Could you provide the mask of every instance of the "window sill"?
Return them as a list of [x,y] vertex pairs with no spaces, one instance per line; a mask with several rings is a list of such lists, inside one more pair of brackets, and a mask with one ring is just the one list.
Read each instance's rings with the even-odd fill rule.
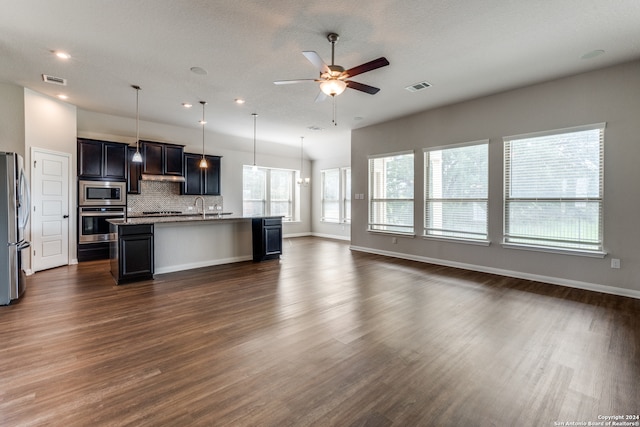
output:
[[392,236],[405,237],[410,238],[414,238],[417,236],[413,233],[393,232],[389,231],[385,231],[368,229],[367,232],[371,233],[372,234],[376,234]]
[[477,239],[479,240],[459,238],[449,237],[440,237],[428,235],[424,235],[421,237],[425,240],[442,241],[465,244],[481,246],[490,246],[491,241],[487,240],[483,240]]
[[595,258],[604,258],[607,254],[606,252],[598,251],[589,251],[574,249],[556,248],[537,246],[509,243],[502,243],[502,248],[532,251],[538,252],[553,253],[559,254],[579,256]]

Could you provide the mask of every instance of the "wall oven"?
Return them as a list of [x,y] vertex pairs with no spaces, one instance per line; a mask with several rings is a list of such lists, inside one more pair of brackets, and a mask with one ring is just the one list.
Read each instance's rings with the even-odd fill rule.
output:
[[87,243],[108,242],[116,240],[115,233],[110,233],[110,225],[106,220],[113,219],[124,219],[126,206],[109,206],[107,207],[79,207],[79,217],[78,222],[79,226],[78,235],[80,244]]
[[78,190],[78,203],[80,207],[93,206],[104,206],[119,205],[123,206],[126,205],[126,182],[104,181],[92,181],[80,180]]

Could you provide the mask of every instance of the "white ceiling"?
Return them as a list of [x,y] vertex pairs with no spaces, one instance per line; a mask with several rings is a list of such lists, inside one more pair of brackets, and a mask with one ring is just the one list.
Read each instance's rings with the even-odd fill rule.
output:
[[[257,139],[299,146],[300,136],[305,136],[305,151],[312,159],[327,158],[349,152],[350,130],[423,110],[581,72],[640,58],[640,0],[380,0],[358,1],[243,0],[0,0],[0,82],[17,84],[48,95],[69,94],[69,102],[84,110],[135,118],[135,84],[140,85],[140,120],[197,128],[202,111],[198,101],[207,100],[207,127],[221,133],[253,139],[253,112],[258,113]],[[339,33],[335,62],[347,69],[384,55],[392,65],[357,76],[354,80],[381,88],[379,94],[370,95],[349,89],[337,98],[338,126],[332,126],[332,102],[313,103],[319,87],[313,82],[276,87],[274,80],[317,77],[317,71],[300,52],[313,49],[330,64],[329,32]],[[41,73],[68,79],[68,86],[60,87],[42,82]],[[412,94],[404,87],[425,80],[434,86]],[[50,53],[62,49],[73,57],[63,62]],[[580,58],[595,49],[606,53],[591,59]],[[205,75],[193,74],[191,67],[201,67],[209,72]],[[191,111],[180,107],[184,101],[195,104]],[[236,98],[246,99],[244,106],[233,103]],[[321,127],[323,131],[310,131],[311,126]]]

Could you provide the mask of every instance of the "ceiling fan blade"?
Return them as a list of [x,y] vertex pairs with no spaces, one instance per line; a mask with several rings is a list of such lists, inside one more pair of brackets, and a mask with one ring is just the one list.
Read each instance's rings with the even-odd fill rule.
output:
[[352,81],[346,81],[347,85],[347,87],[367,93],[373,95],[380,91],[380,89],[379,88],[360,83]]
[[303,55],[321,72],[319,73],[325,73],[330,72],[330,70],[326,63],[322,59],[315,51],[302,51]]
[[389,61],[384,57],[381,57],[376,59],[344,71],[343,75],[346,75],[347,77],[351,77],[379,68],[389,65]]
[[324,92],[320,91],[319,92],[317,96],[316,95],[315,102],[317,103],[321,102],[325,100],[327,96]]
[[277,85],[292,84],[296,83],[300,83],[310,81],[317,81],[317,79],[298,79],[296,80],[282,80],[274,81],[273,83]]

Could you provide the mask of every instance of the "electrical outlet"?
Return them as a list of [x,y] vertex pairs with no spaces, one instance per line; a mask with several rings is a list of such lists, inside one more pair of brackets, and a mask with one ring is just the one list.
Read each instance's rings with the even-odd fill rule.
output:
[[621,267],[620,259],[612,258],[611,261],[611,268],[616,269],[620,269]]
[[397,239],[396,237],[392,237],[392,244],[397,244]]

